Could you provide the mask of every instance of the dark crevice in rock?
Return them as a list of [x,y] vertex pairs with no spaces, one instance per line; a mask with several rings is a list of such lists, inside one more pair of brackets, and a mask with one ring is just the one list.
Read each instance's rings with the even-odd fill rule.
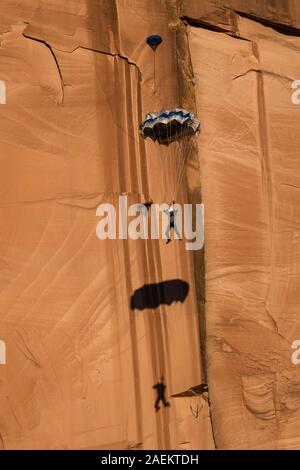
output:
[[62,91],[62,103],[63,105],[64,97],[64,83],[62,73],[57,59],[53,49],[52,48],[46,41],[32,37],[23,32],[23,36],[27,39],[29,39],[43,44],[49,49],[54,60],[58,71],[61,83]]
[[181,20],[187,24],[193,27],[205,29],[216,32],[219,32],[228,33],[228,29],[220,27],[204,21],[203,20],[195,19],[189,17],[183,16],[185,17],[181,17]]
[[300,30],[297,28],[287,25],[279,23],[276,23],[269,20],[264,19],[257,17],[254,15],[248,14],[237,10],[234,12],[242,17],[252,20],[261,24],[264,26],[271,28],[280,33],[289,36],[300,37]]

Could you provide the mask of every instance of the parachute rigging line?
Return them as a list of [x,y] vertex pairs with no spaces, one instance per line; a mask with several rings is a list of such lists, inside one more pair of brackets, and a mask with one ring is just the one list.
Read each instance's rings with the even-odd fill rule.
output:
[[151,49],[152,49],[154,57],[153,61],[154,61],[153,83],[153,94],[155,94],[156,90],[156,53],[155,55],[156,50],[163,41],[162,37],[158,35],[155,34],[147,37],[146,42]]
[[163,174],[165,193],[164,198],[169,195],[169,201],[176,200],[176,196],[181,183],[188,160],[196,141],[196,135],[200,127],[200,123],[197,117],[192,113],[180,108],[177,108],[157,113],[152,112],[147,114],[145,119],[140,125],[140,133],[144,139],[149,138],[160,145],[160,161]]

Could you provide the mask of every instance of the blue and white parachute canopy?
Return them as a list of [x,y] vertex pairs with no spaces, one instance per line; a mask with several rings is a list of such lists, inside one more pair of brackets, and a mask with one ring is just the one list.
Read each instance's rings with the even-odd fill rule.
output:
[[192,113],[183,109],[175,108],[176,109],[166,110],[160,113],[152,112],[148,113],[145,120],[140,125],[140,133],[145,138],[150,137],[153,141],[157,141],[159,144],[168,145],[173,142],[181,139],[187,136],[192,136],[199,130],[200,122],[196,116]]

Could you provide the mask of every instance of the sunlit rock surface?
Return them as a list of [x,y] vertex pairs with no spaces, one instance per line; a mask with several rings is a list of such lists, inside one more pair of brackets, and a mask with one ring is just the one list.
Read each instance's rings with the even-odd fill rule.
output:
[[[291,343],[300,338],[299,307],[300,259],[299,252],[300,152],[300,107],[292,103],[292,82],[299,79],[300,13],[295,1],[281,1],[105,0],[2,0],[0,24],[1,225],[0,244],[0,339],[6,342],[6,364],[0,364],[0,445],[4,449],[248,449],[300,448],[300,396],[299,367],[291,363]],[[146,112],[181,106],[197,113],[202,125],[197,151],[192,154],[177,202],[205,203],[205,253],[186,251],[184,241],[165,244],[165,240],[99,240],[96,236],[96,209],[100,203],[118,204],[120,193],[128,195],[129,202],[162,201],[165,185],[158,160],[159,147],[140,138],[138,128]],[[139,311],[130,309],[130,298],[141,286],[178,278],[190,284],[186,301]],[[152,386],[164,375],[170,407],[154,412],[155,393]],[[155,56],[144,40],[151,34],[160,34],[164,40]],[[207,393],[200,385],[208,383]]]

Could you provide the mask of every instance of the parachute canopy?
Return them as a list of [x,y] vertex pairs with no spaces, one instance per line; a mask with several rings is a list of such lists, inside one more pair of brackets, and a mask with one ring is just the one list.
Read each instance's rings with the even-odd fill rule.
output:
[[140,124],[140,132],[144,138],[150,137],[153,141],[157,141],[159,144],[168,145],[175,141],[187,136],[193,136],[199,129],[200,123],[197,117],[192,113],[183,109],[177,108],[171,110],[167,110],[160,113],[152,112],[148,113],[145,120]]
[[151,47],[154,52],[160,44],[161,44],[163,40],[161,36],[157,35],[150,35],[146,40],[147,44]]
[[177,108],[166,110],[159,113],[153,112],[147,114],[145,119],[140,125],[140,133],[144,139],[149,138],[158,143],[158,155],[162,173],[164,193],[164,199],[169,201],[176,200],[177,194],[181,186],[181,182],[190,156],[193,151],[196,147],[196,134],[200,127],[200,122],[194,114],[184,109]]

